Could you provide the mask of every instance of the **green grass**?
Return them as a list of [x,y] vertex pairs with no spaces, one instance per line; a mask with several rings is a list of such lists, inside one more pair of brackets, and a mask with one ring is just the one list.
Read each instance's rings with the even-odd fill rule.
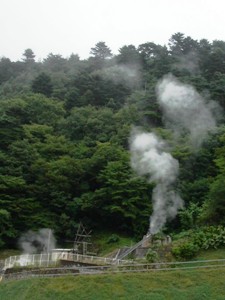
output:
[[[119,274],[82,276],[72,277],[50,278],[44,278],[4,282],[0,282],[0,300],[44,300],[79,299],[91,300],[124,299],[143,300],[147,299],[154,300],[225,300],[225,268],[221,268],[216,270],[210,269],[172,271],[165,271],[145,273]],[[120,236],[119,242],[113,243],[108,243],[110,235],[102,233],[95,236],[94,242],[97,246],[98,251],[98,255],[104,255],[116,249],[136,243],[131,238]],[[200,252],[193,260],[202,260],[221,259],[225,258],[225,248],[209,250]],[[11,255],[18,255],[20,251],[12,250],[5,250],[0,252],[0,257],[3,259]]]
[[0,300],[41,300],[82,299],[88,300],[89,299],[103,300],[110,299],[124,299],[143,300],[147,299],[156,300],[182,300],[186,299],[197,300],[225,300],[225,267],[224,269],[214,270],[176,271],[144,273],[123,274],[99,275],[71,277],[52,278],[44,279],[35,279],[7,282],[0,283]]
[[5,250],[1,250],[0,253],[0,260],[3,260],[9,257],[10,256],[12,256],[21,255],[21,251],[20,250],[12,249],[3,249]]
[[196,260],[206,260],[221,259],[225,259],[225,248],[221,248],[217,249],[211,249],[203,251],[202,251],[193,259]]
[[[95,232],[92,236],[91,241],[93,246],[89,246],[88,251],[90,251],[98,256],[104,256],[109,254],[117,249],[128,246],[134,245],[137,241],[136,241],[130,237],[120,234],[116,234],[119,238],[118,242],[112,243],[108,243],[109,240],[112,235],[115,235],[115,232],[111,232],[111,234],[108,230],[107,232],[102,231],[100,232]],[[67,242],[69,243],[64,243],[57,246],[57,248],[73,248],[73,242]]]
[[95,246],[96,251],[98,256],[104,256],[116,250],[117,249],[128,246],[129,247],[135,244],[136,242],[129,237],[120,235],[119,236],[118,234],[119,238],[118,242],[112,243],[108,243],[108,241],[111,235],[107,232],[106,233],[102,232],[100,233],[96,233],[93,238],[93,242]]
[[[44,278],[4,282],[0,282],[0,300],[40,300],[83,299],[87,300],[116,299],[146,300],[144,299],[157,300],[182,300],[186,299],[191,300],[225,300],[225,268],[221,268],[216,270],[210,269],[172,271],[155,271],[148,273],[117,274],[103,275],[99,275],[53,278]],[[99,249],[103,249],[107,253],[118,247],[125,246],[132,242],[129,238],[121,237],[117,243],[109,244],[107,243],[109,235],[100,234],[96,239],[98,243]],[[205,260],[225,258],[225,249],[208,250],[201,252],[192,260]],[[0,253],[2,257],[17,254],[13,251],[8,250]],[[105,254],[102,250],[101,255]]]

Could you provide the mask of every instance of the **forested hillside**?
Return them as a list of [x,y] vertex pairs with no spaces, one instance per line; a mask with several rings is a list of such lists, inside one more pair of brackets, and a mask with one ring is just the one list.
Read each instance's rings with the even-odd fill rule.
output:
[[[177,189],[185,204],[174,220],[169,221],[164,229],[168,232],[185,230],[202,225],[225,225],[225,131],[223,110],[225,106],[225,42],[217,40],[210,42],[204,39],[198,41],[181,33],[172,34],[167,46],[158,45],[152,42],[147,42],[138,46],[126,45],[120,48],[116,56],[104,42],[100,42],[91,48],[89,59],[81,60],[76,53],[67,58],[51,53],[42,61],[35,61],[35,53],[30,49],[25,50],[20,61],[13,62],[5,56],[0,59],[0,141],[1,145],[0,156],[0,247],[12,247],[16,245],[18,238],[24,231],[45,228],[53,229],[58,240],[73,239],[77,224],[81,221],[91,228],[97,230],[101,229],[124,233],[140,237],[148,230],[150,216],[152,212],[152,191],[154,185],[131,169],[129,144],[132,128],[137,127],[146,132],[155,132],[167,142],[174,157],[179,161],[180,169],[177,184]],[[192,151],[189,140],[189,132],[184,132],[175,139],[169,128],[165,126],[162,109],[157,102],[156,85],[169,72],[182,83],[191,85],[207,101],[214,100],[220,107],[220,115],[217,122],[217,129],[207,135],[198,151]]]

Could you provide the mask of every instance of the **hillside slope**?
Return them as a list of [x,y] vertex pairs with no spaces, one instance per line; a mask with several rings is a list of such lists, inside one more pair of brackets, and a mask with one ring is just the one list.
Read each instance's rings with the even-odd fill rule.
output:
[[30,299],[35,300],[52,299],[56,300],[63,299],[105,299],[149,299],[153,300],[168,299],[178,300],[187,299],[194,299],[198,300],[205,299],[209,299],[220,300],[225,299],[225,269],[218,269],[220,270],[180,271],[160,272],[129,274],[120,275],[120,274],[96,276],[86,276],[58,278],[40,279],[34,279],[1,283],[0,286],[0,299],[5,300],[23,300]]

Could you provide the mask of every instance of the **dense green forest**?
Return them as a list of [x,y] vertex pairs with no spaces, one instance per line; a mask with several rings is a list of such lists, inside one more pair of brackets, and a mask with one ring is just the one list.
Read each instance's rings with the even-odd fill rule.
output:
[[[139,175],[131,168],[129,142],[131,131],[135,127],[147,132],[155,132],[168,142],[173,156],[179,161],[180,167],[178,179],[176,183],[179,193],[184,201],[184,207],[172,221],[168,221],[164,229],[166,232],[187,230],[204,225],[225,225],[225,131],[223,111],[225,107],[225,42],[218,40],[211,42],[205,39],[195,40],[181,33],[176,33],[171,36],[167,46],[162,46],[149,41],[136,47],[132,45],[125,45],[120,48],[116,56],[104,42],[99,42],[92,48],[88,59],[81,60],[76,53],[67,58],[51,53],[42,61],[35,61],[35,55],[31,49],[25,49],[21,61],[14,62],[4,56],[0,60],[0,141],[1,145],[0,156],[0,247],[14,247],[20,235],[28,230],[36,230],[40,228],[53,228],[58,240],[73,239],[77,226],[80,221],[95,230],[106,230],[125,233],[140,238],[148,229],[150,216],[152,212],[152,191],[155,185]],[[189,132],[183,132],[175,142],[170,129],[165,126],[162,109],[157,101],[156,88],[157,82],[169,72],[181,82],[193,86],[206,101],[214,100],[220,107],[221,114],[215,131],[208,134],[198,151],[192,151],[189,141]]]

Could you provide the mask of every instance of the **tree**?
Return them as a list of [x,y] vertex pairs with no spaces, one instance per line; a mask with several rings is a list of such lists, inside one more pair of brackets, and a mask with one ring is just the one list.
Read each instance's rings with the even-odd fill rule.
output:
[[50,99],[42,95],[33,95],[31,96],[27,96],[25,99],[27,103],[26,107],[27,117],[29,121],[29,123],[33,123],[46,125],[55,126],[59,121],[64,116],[65,112],[63,108],[63,104],[59,101]]
[[8,211],[4,209],[0,209],[0,248],[4,247],[5,243],[7,246],[7,242],[8,242],[16,237],[16,232],[14,228],[13,227],[13,221],[11,217],[11,215]]
[[104,67],[108,64],[109,60],[112,56],[112,54],[110,48],[104,43],[106,42],[99,42],[94,46],[96,47],[91,48],[90,54],[93,55],[89,58],[88,62],[88,66],[90,71],[92,72],[96,70],[102,69]]
[[136,235],[143,234],[143,232],[147,231],[149,220],[149,215],[151,211],[151,204],[149,197],[151,187],[143,180],[134,176],[129,164],[129,154],[121,148],[113,144],[107,143],[99,143],[96,148],[96,150],[90,161],[90,180],[91,184],[88,192],[82,194],[81,197],[75,199],[81,216],[91,216],[92,221],[98,221],[98,225],[104,224],[105,227],[112,229],[122,230],[126,232],[135,233]]
[[210,81],[210,92],[212,99],[216,100],[224,110],[225,106],[225,73],[215,72],[214,75]]
[[13,64],[10,60],[10,59],[3,57],[2,59],[1,57],[0,64],[0,85],[4,82],[8,81],[10,78],[11,77],[14,75]]
[[218,148],[216,150],[216,157],[215,162],[218,169],[218,174],[214,177],[212,182],[210,186],[210,190],[208,194],[208,198],[205,202],[203,206],[203,209],[202,218],[204,222],[219,224],[225,225],[225,169],[225,134],[223,133],[220,138],[220,142],[223,144]]
[[190,75],[191,74],[195,74],[199,73],[199,44],[197,40],[193,40],[190,36],[184,37],[186,36],[182,33],[178,32],[178,33],[173,34],[169,41],[169,50],[172,62],[173,62],[172,67],[172,71],[174,75],[181,77],[185,77]]
[[37,76],[32,82],[32,86],[31,87],[33,92],[36,93],[40,93],[48,97],[50,97],[52,93],[53,89],[53,87],[50,76],[43,72]]
[[171,70],[170,69],[171,60],[169,56],[169,52],[166,46],[157,45],[157,44],[150,42],[147,43],[139,45],[138,50],[142,58],[142,60],[143,66],[146,71],[147,75],[151,74],[156,77],[160,78]]
[[207,72],[208,68],[209,58],[211,51],[212,46],[208,40],[206,39],[201,39],[199,42],[199,48],[198,52],[199,60],[199,65],[201,72],[203,75],[207,75],[208,71]]
[[100,58],[98,59],[104,60],[108,58],[112,57],[112,53],[110,49],[105,43],[106,42],[99,41],[101,42],[99,42],[94,46],[96,47],[91,48],[90,54],[94,56],[96,58]]
[[68,69],[67,60],[60,55],[61,54],[56,54],[50,53],[47,57],[43,62],[43,65],[46,69],[46,71],[57,72],[66,72]]
[[97,141],[105,142],[110,140],[115,130],[115,122],[113,118],[113,111],[109,108],[105,108],[97,109],[92,106],[79,107],[81,108],[76,107],[72,109],[70,116],[65,120],[64,119],[63,124],[64,129],[63,131],[70,139],[75,141],[82,140],[88,141],[90,140],[95,143]]
[[185,37],[186,36],[182,33],[179,32],[172,35],[169,41],[169,46],[171,54],[176,56],[185,55],[189,53],[194,51],[195,53],[199,48],[199,46],[198,41],[194,40],[189,36]]
[[145,43],[138,46],[138,51],[141,55],[145,61],[146,61],[157,58],[159,56],[164,52],[168,55],[168,51],[166,47],[167,46],[164,46],[158,45],[152,42],[147,42],[149,43]]
[[117,59],[118,63],[128,65],[140,65],[141,59],[141,57],[138,51],[134,45],[129,45],[127,46],[123,46],[123,47],[119,49],[119,54],[117,55]]
[[25,50],[23,54],[24,58],[23,60],[26,64],[27,63],[35,62],[35,61],[34,57],[35,59],[34,51],[33,53],[32,49],[29,48]]
[[205,73],[206,78],[209,80],[213,80],[214,77],[216,73],[218,73],[225,74],[225,42],[223,41],[214,40],[212,44],[210,53],[207,60],[207,65],[204,73]]
[[25,103],[23,100],[19,100],[17,99],[13,101],[12,99],[8,101],[2,101],[1,105],[0,114],[0,143],[1,149],[7,149],[11,142],[16,140],[22,138],[23,134],[23,131],[21,126],[26,118],[25,107]]

